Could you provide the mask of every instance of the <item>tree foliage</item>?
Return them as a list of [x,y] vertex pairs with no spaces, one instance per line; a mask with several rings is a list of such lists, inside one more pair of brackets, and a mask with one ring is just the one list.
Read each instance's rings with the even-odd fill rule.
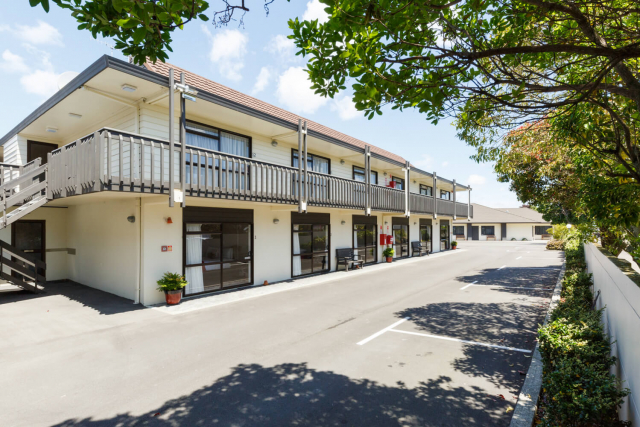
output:
[[[136,64],[143,64],[147,59],[154,62],[158,60],[165,61],[171,51],[172,33],[177,29],[183,29],[185,25],[194,20],[209,21],[209,2],[202,0],[29,0],[31,7],[41,5],[45,11],[49,13],[50,3],[69,10],[78,23],[78,30],[89,30],[93,37],[101,36],[114,39],[116,49],[121,50],[123,54],[131,57]],[[227,0],[221,0],[223,8],[214,12],[211,19],[216,26],[224,26],[234,21],[242,25],[244,14],[250,10],[245,4],[245,0],[239,0],[239,3],[231,3]],[[268,15],[269,5],[275,0],[265,0],[264,8]]]

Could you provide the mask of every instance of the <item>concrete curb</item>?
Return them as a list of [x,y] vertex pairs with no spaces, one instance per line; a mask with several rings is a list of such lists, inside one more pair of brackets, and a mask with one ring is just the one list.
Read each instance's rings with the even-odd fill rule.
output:
[[[532,360],[523,385],[511,420],[510,427],[531,427],[533,422],[536,411],[538,399],[542,383],[542,377],[543,369],[540,351],[538,342],[533,353]],[[560,299],[560,295],[562,288],[562,280],[564,276],[566,263],[563,263],[553,294],[544,322],[544,326],[548,323],[551,313],[556,307]]]

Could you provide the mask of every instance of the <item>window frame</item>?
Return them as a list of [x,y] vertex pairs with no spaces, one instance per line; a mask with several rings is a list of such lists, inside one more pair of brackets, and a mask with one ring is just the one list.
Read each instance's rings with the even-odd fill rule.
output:
[[[312,166],[314,157],[317,157],[328,161],[328,175],[331,175],[331,160],[330,158],[311,153],[312,152],[307,152],[307,157],[311,160]],[[294,165],[294,158],[295,160],[294,153],[298,152],[298,148],[292,148],[291,151],[291,167],[297,168]],[[310,171],[316,173],[322,173],[320,172],[316,172],[312,170]],[[298,153],[298,157],[299,159],[299,155]]]
[[544,232],[540,234],[537,233],[537,229],[540,228],[544,228],[545,230],[545,231],[551,228],[551,226],[543,226],[538,225],[534,226],[534,235],[547,235],[551,233]]
[[[365,174],[364,167],[356,166],[357,165],[352,165],[352,178],[355,182],[356,181],[355,177],[356,173],[355,169],[358,168],[358,169],[362,169],[362,175],[365,176]],[[371,174],[375,176],[375,182],[372,182],[372,185],[378,185],[378,172],[373,170],[372,169]],[[365,182],[363,181],[357,181],[360,182]]]
[[[231,156],[246,158],[252,158],[253,148],[253,142],[252,137],[247,135],[236,132],[231,131],[211,125],[193,120],[187,119],[185,129],[185,133],[190,133],[201,136],[217,140],[219,144],[220,140],[221,132],[223,132],[249,139],[248,140],[248,156],[239,156],[235,154],[225,153]],[[218,135],[217,137],[201,132],[194,130],[187,129],[188,123],[192,123],[200,126],[204,126],[212,129],[217,131]],[[197,147],[203,150],[209,150],[205,148]],[[211,151],[223,152],[219,150],[213,150]],[[196,147],[198,146],[189,145],[192,147]]]
[[[464,226],[458,225],[453,225],[452,228],[452,234],[455,235],[464,235]],[[455,232],[458,227],[462,229],[462,233],[457,233]]]
[[[290,253],[291,267],[290,274],[292,279],[311,276],[313,275],[326,274],[331,272],[331,223],[327,224],[316,222],[309,222],[301,223],[292,221],[291,226],[291,240]],[[312,251],[306,255],[311,255],[312,259],[317,254],[326,254],[327,258],[327,270],[322,270],[317,272],[313,271],[313,260],[312,263],[312,272],[295,276],[293,274],[293,260],[295,256],[302,257],[302,253],[298,254],[294,254],[294,233],[299,233],[300,231],[295,231],[295,225],[311,225],[311,235],[313,240],[313,226],[318,225],[327,226],[327,251],[313,251],[313,243],[312,246]]]
[[[364,257],[365,264],[368,265],[376,264],[378,261],[378,224],[365,224],[356,222],[352,222],[352,248],[355,252],[355,249],[365,249],[366,250],[370,248],[374,248],[374,260],[368,263],[366,261],[366,254]],[[373,244],[369,246],[366,245],[366,238],[365,241],[365,246],[362,248],[361,247],[355,248],[355,241],[356,239],[354,231],[356,226],[372,226],[374,229]]]
[[[402,190],[404,191],[405,187],[405,182],[404,178],[396,177],[398,176],[391,175],[390,180],[390,182],[393,181],[397,183],[398,181],[395,180],[399,180],[402,186]],[[398,188],[394,186],[393,188],[397,188],[396,189]]]
[[[480,235],[485,236],[495,236],[495,226],[493,225],[481,225],[480,228]],[[485,233],[485,229],[487,228],[491,228],[493,232],[490,234]]]
[[[446,190],[440,189],[440,199],[443,200],[447,200],[452,201],[451,192]],[[442,196],[446,194],[447,196],[447,198],[443,198]]]
[[[183,227],[182,244],[183,248],[182,259],[182,275],[186,277],[186,269],[190,267],[200,267],[208,265],[220,265],[220,289],[214,290],[206,290],[202,292],[190,294],[186,295],[186,287],[182,289],[182,293],[183,297],[207,294],[221,292],[231,289],[249,286],[254,283],[255,264],[254,251],[255,243],[254,226],[254,222],[239,222],[217,221],[188,221],[183,223]],[[224,233],[224,224],[247,224],[250,228],[250,258],[249,262],[251,266],[251,274],[250,281],[245,284],[235,285],[224,288],[224,271],[223,264],[225,263],[222,252],[224,245],[223,239]],[[206,234],[220,234],[220,240],[221,256],[219,262],[214,262],[195,264],[187,264],[186,257],[187,246],[186,241],[187,235],[203,235]],[[220,233],[216,233],[197,231],[187,231],[187,224],[220,224]]]
[[[433,187],[425,184],[419,184],[419,194],[425,196],[429,197],[433,197]],[[432,194],[423,194],[422,192],[423,188],[432,190],[429,192]]]

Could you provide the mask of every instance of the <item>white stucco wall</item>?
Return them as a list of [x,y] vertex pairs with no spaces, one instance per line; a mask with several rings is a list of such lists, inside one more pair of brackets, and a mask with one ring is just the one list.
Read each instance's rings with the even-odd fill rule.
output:
[[[76,205],[68,207],[68,245],[76,250],[76,255],[69,255],[68,279],[133,300],[135,299],[135,288],[138,276],[138,202],[137,198],[130,199],[105,200],[84,204]],[[136,216],[136,223],[130,223],[126,218],[131,215]]]
[[640,421],[640,363],[640,336],[637,332],[640,328],[640,287],[633,282],[592,244],[585,244],[585,254],[589,273],[593,274],[594,284],[594,294],[600,291],[600,295],[597,301],[597,309],[606,307],[603,314],[603,323],[612,343],[612,355],[617,358],[617,363],[612,369],[612,373],[622,380],[622,386],[631,389],[631,394],[624,401],[619,413],[621,419],[632,421],[632,425],[638,425]]

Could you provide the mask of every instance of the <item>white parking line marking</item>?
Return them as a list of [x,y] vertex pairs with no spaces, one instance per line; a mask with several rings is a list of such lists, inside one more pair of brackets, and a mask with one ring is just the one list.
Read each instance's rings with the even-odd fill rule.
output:
[[475,281],[472,283],[467,285],[460,289],[461,290],[463,290],[471,286],[472,286],[478,282],[476,281]]
[[388,327],[385,328],[365,339],[357,343],[357,345],[363,345],[381,335],[402,323],[409,319],[409,317],[405,317],[407,318],[402,319]]
[[517,258],[515,259],[517,260],[522,258],[522,256],[521,256]]
[[497,269],[498,270],[500,270],[508,266],[504,265],[503,266]]
[[514,351],[526,353],[531,353],[531,350],[522,349],[509,347],[490,344],[460,339],[443,336],[439,336],[435,335],[419,333],[415,332],[398,330],[393,329],[389,329],[389,331],[431,338],[451,341],[464,343],[467,344],[478,345],[488,347],[501,349]]

